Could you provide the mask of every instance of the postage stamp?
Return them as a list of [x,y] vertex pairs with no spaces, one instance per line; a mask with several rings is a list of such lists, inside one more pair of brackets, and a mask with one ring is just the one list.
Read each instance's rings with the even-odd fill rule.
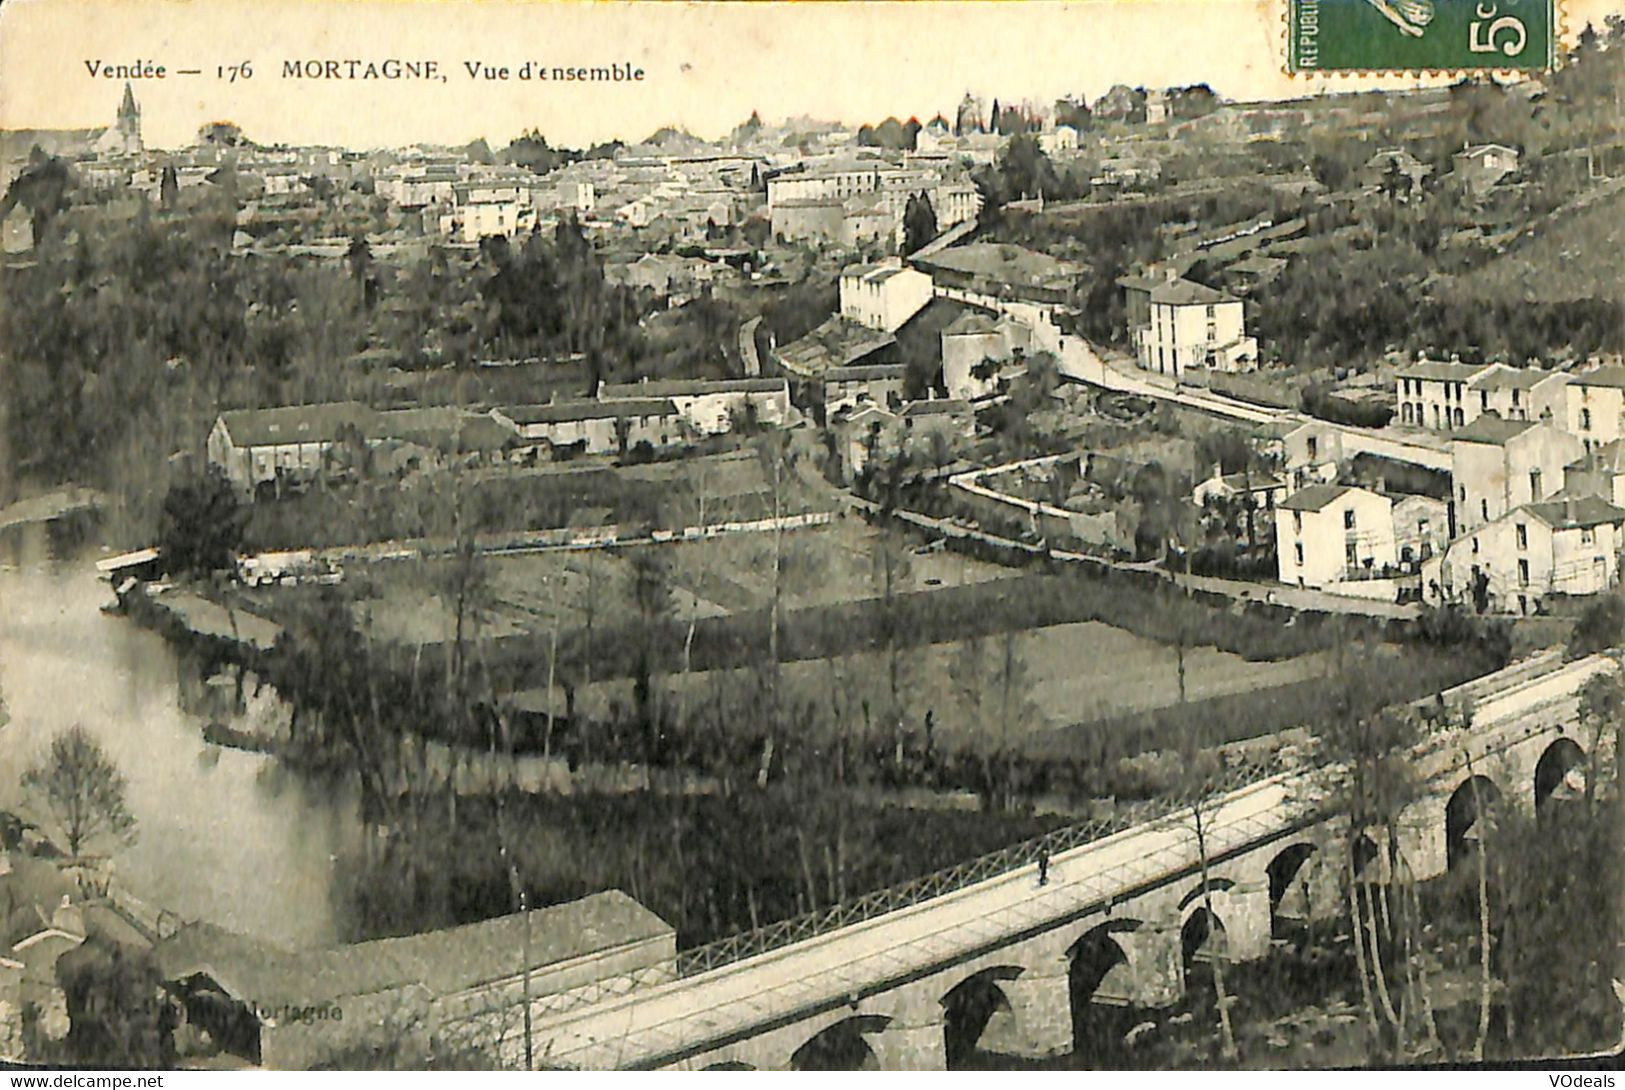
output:
[[1558,0],[1287,0],[1287,67],[1292,73],[1405,71],[1542,70],[1554,66],[1560,26]]

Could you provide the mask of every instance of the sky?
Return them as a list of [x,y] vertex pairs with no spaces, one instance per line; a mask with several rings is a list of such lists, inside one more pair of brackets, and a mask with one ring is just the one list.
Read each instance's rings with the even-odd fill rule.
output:
[[[1077,2],[682,3],[539,0],[7,0],[0,9],[0,128],[77,128],[111,124],[122,94],[123,79],[91,74],[88,65],[164,64],[167,77],[132,80],[148,147],[176,147],[191,143],[201,123],[230,119],[256,142],[368,147],[465,142],[482,135],[498,148],[526,129],[537,128],[555,145],[580,146],[613,138],[636,142],[663,125],[679,125],[705,138],[721,137],[756,109],[767,122],[802,114],[854,124],[952,113],[963,94],[1047,103],[1066,93],[1095,99],[1113,84],[1168,86],[1205,82],[1230,100],[1266,99],[1362,88],[1418,86],[1415,78],[1292,77],[1283,70],[1282,0],[1084,0]],[[435,61],[441,80],[314,80],[284,76],[286,61],[382,60]],[[526,60],[552,67],[621,65],[645,70],[642,82],[568,84],[515,78]],[[1566,0],[1568,35],[1625,7],[1625,0]],[[509,68],[508,80],[470,79],[466,62]],[[253,75],[231,83],[220,68],[247,61]]]

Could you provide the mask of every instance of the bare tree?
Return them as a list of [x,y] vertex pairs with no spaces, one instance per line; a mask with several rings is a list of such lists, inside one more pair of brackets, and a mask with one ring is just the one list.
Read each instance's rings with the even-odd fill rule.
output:
[[100,843],[130,845],[137,837],[137,824],[125,801],[125,779],[94,737],[81,725],[77,724],[54,736],[46,756],[23,774],[22,785],[50,830],[58,835],[69,856],[76,861],[81,860],[87,847]]
[[[1176,791],[1185,800],[1196,842],[1203,907],[1208,923],[1210,941],[1218,935],[1220,925],[1213,905],[1210,866],[1209,836],[1212,817],[1223,791],[1224,777],[1223,763],[1218,753],[1204,744],[1199,732],[1187,732],[1177,755]],[[1213,980],[1222,1055],[1228,1060],[1234,1060],[1238,1053],[1229,1010],[1231,1003],[1225,986],[1224,967],[1228,954],[1228,943],[1215,950],[1212,958]]]
[[781,708],[782,670],[780,660],[780,634],[783,581],[783,516],[793,482],[798,455],[790,434],[780,428],[764,432],[756,438],[755,447],[765,475],[770,494],[773,523],[772,532],[772,548],[773,558],[766,666],[769,732],[763,759],[763,777],[770,761]]

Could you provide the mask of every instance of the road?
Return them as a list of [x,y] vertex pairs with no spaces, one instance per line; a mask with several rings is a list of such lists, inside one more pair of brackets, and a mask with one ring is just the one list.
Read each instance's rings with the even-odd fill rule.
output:
[[741,324],[738,334],[739,351],[746,377],[761,377],[761,364],[755,340],[755,333],[762,320],[762,316],[756,316]]
[[1080,338],[1069,335],[1059,338],[1059,370],[1062,375],[1084,383],[1178,405],[1247,424],[1290,423],[1316,423],[1340,434],[1346,454],[1365,453],[1448,473],[1451,465],[1448,438],[1411,429],[1396,428],[1368,429],[1324,421],[1299,412],[1257,405],[1198,388],[1181,386],[1166,380],[1162,381],[1124,362],[1105,358]]
[[1364,599],[1334,594],[1311,588],[1302,588],[1281,584],[1265,584],[1194,575],[1174,574],[1171,579],[1178,585],[1201,591],[1222,594],[1239,601],[1265,601],[1303,611],[1360,615],[1386,619],[1414,619],[1420,615],[1420,606],[1375,599]]
[[[808,1011],[881,990],[883,984],[970,953],[999,938],[1109,902],[1113,896],[1199,866],[1195,836],[1188,818],[1174,817],[1152,822],[1057,855],[1050,861],[1048,885],[1038,886],[1035,864],[822,937],[614,1001],[567,1014],[535,1028],[535,1047],[548,1063],[589,1070],[656,1065],[781,1016]],[[1244,846],[1283,826],[1304,809],[1284,777],[1275,777],[1226,796],[1209,817],[1208,850],[1213,855]]]

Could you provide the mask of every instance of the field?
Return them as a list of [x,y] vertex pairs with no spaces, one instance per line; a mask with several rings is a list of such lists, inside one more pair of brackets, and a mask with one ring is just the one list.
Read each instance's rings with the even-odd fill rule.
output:
[[[903,654],[904,701],[914,710],[913,730],[922,730],[925,713],[931,712],[936,738],[949,745],[991,745],[1046,734],[1072,724],[1151,710],[1179,702],[1179,687],[1175,649],[1100,622],[1082,622],[1029,630],[1015,635],[1017,666],[1009,736],[994,724],[1003,719],[1001,665],[1005,650],[1002,637],[980,640],[980,701],[966,698],[967,641],[932,644]],[[848,711],[853,730],[861,729],[863,703],[875,714],[888,703],[889,663],[884,652],[864,652],[831,659],[785,663],[783,675],[791,700],[827,712],[835,701]],[[1251,662],[1211,647],[1186,649],[1186,698],[1191,701],[1273,687],[1325,675],[1330,667],[1325,652],[1278,662]],[[694,706],[725,693],[744,691],[751,682],[748,671],[735,669],[670,675],[659,682],[666,697]],[[598,682],[579,696],[581,710],[593,718],[634,706],[631,681]]]
[[[760,460],[753,450],[740,450],[640,465],[618,466],[603,458],[583,459],[531,469],[478,470],[464,474],[426,473],[401,482],[382,480],[253,503],[246,532],[248,547],[254,550],[302,549],[391,540],[450,537],[454,509],[460,504],[464,521],[478,533],[606,524],[681,527],[703,520],[710,523],[764,518],[773,513],[772,493]],[[780,509],[785,515],[828,508],[826,499],[795,476],[781,488]]]
[[[768,608],[772,595],[773,535],[764,531],[727,535],[704,542],[645,545],[615,550],[556,551],[484,558],[482,565],[487,583],[486,603],[479,611],[479,635],[493,637],[525,635],[549,637],[556,624],[562,634],[588,625],[608,631],[640,620],[633,597],[634,551],[655,550],[668,567],[668,618],[682,621]],[[854,516],[820,527],[789,531],[782,536],[782,609],[787,610],[861,600],[880,594],[874,529]],[[445,595],[454,567],[446,561],[405,561],[380,564],[348,574],[362,595],[356,609],[358,625],[377,638],[411,645],[451,640],[456,628],[455,608]],[[903,551],[894,561],[895,590],[904,593],[1010,577],[1012,570],[953,553]],[[269,613],[301,591],[276,588],[252,592]]]

